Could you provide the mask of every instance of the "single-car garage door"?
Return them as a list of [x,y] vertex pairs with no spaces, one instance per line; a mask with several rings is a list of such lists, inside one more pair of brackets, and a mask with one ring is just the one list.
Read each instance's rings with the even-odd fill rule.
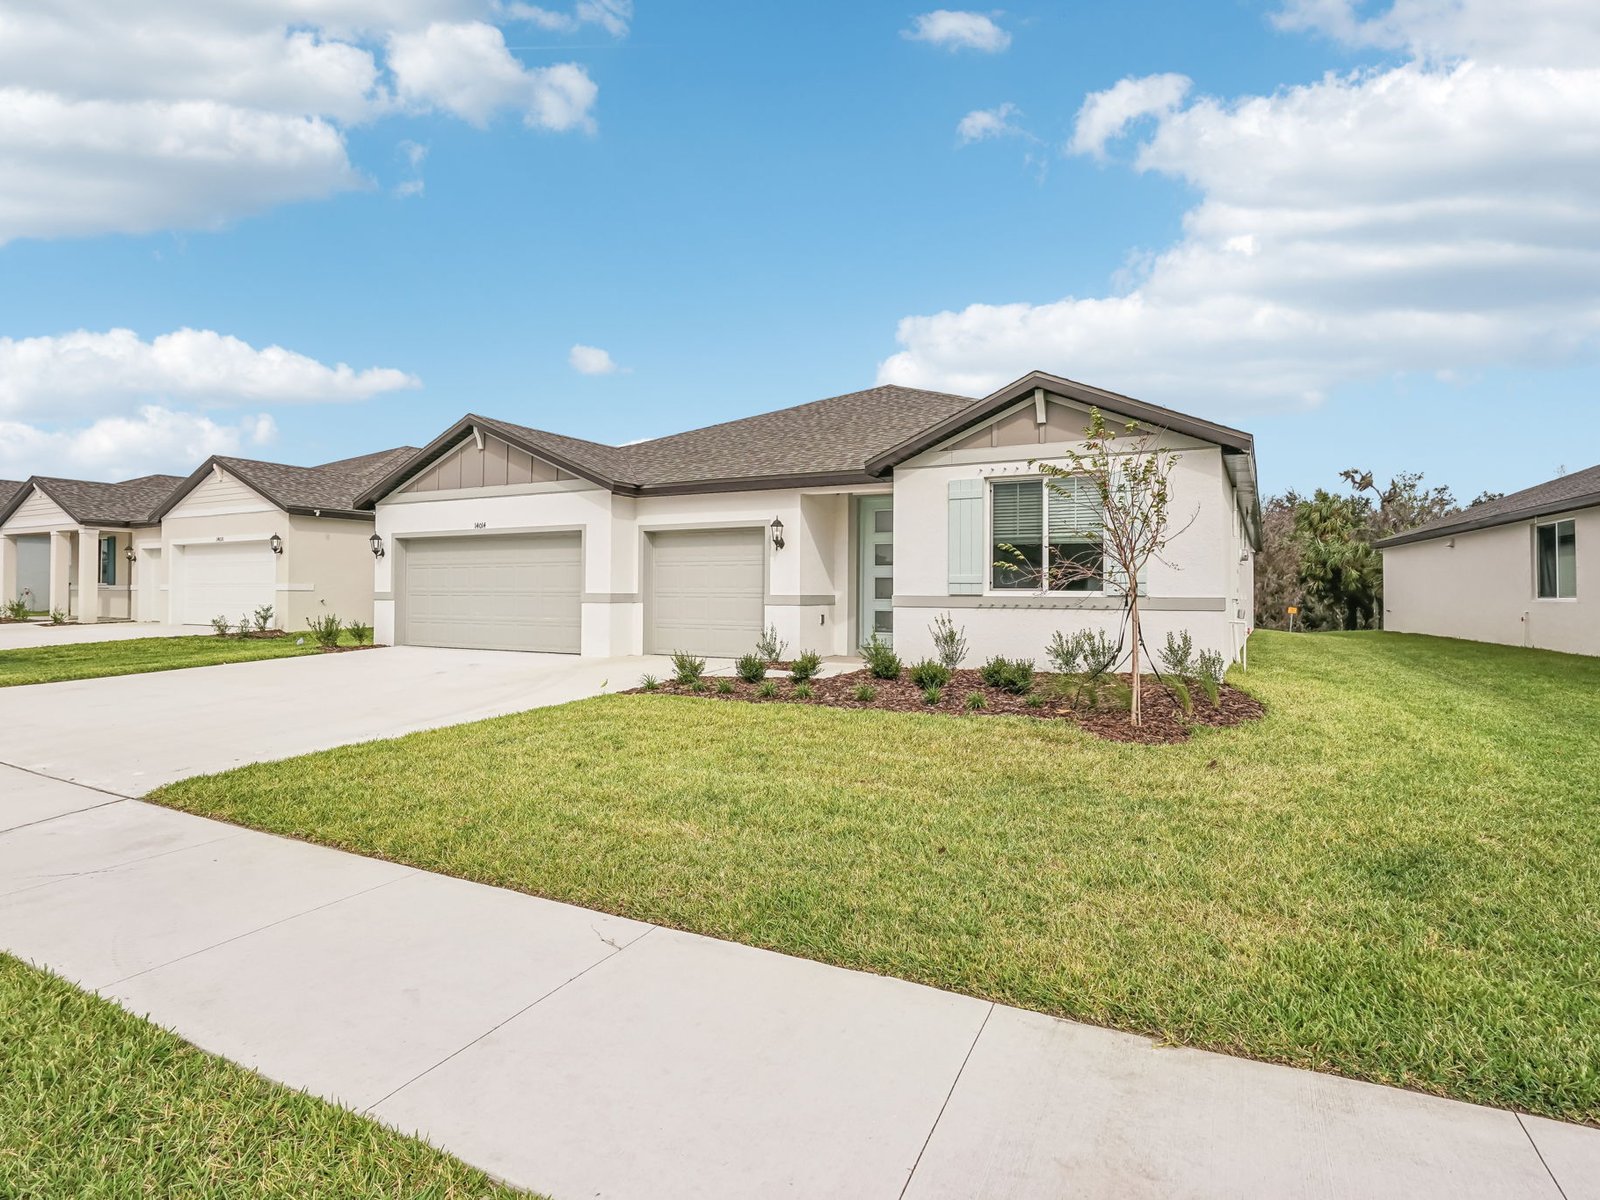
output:
[[749,652],[762,631],[764,618],[765,532],[762,528],[657,532],[650,536],[650,565],[647,610],[647,649],[655,654],[682,651],[709,657],[734,657]]
[[179,590],[176,607],[181,624],[206,625],[219,616],[234,622],[252,615],[257,608],[276,604],[277,558],[265,540],[189,544],[180,547],[176,585]]
[[577,653],[580,648],[582,573],[580,534],[555,534],[407,539],[404,546],[404,564],[400,605],[404,627],[401,642],[426,646]]

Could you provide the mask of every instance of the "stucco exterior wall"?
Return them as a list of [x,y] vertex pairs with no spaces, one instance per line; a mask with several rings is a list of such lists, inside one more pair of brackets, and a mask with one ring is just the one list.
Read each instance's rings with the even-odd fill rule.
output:
[[1573,513],[1577,540],[1577,599],[1549,600],[1536,598],[1534,522],[1525,521],[1384,550],[1384,625],[1391,630],[1600,656],[1600,508]]
[[[1045,647],[1054,632],[1098,627],[1117,641],[1124,622],[1124,599],[1115,595],[1051,594],[992,589],[986,579],[982,595],[950,595],[948,564],[948,486],[951,481],[1036,477],[1029,460],[1062,462],[1068,443],[982,447],[968,439],[959,447],[928,452],[895,471],[895,649],[908,661],[932,653],[931,622],[944,610],[966,629],[974,663],[997,653],[1043,661]],[[1168,631],[1189,630],[1197,647],[1218,650],[1231,662],[1241,655],[1248,625],[1241,624],[1248,567],[1239,562],[1246,544],[1220,448],[1173,438],[1168,444],[1180,453],[1172,474],[1171,524],[1177,530],[1162,561],[1151,561],[1140,611],[1149,649],[1158,651]]]

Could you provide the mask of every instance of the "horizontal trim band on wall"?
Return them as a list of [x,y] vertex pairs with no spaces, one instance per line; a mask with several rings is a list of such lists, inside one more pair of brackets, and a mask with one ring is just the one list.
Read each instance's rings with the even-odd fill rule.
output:
[[839,599],[835,596],[830,594],[820,594],[816,595],[769,595],[765,597],[765,604],[772,606],[833,606],[839,603]]
[[581,595],[581,603],[588,604],[625,604],[642,603],[642,595],[638,593],[592,593],[586,592]]
[[376,592],[374,595],[374,602],[393,602],[395,598],[394,593],[390,592]]
[[[990,609],[1003,611],[1020,610],[1061,610],[1120,611],[1126,606],[1123,597],[1027,594],[1014,599],[1009,597],[962,595],[930,596],[893,596],[894,608]],[[1226,599],[1219,597],[1141,597],[1139,607],[1145,611],[1221,612],[1227,609]]]

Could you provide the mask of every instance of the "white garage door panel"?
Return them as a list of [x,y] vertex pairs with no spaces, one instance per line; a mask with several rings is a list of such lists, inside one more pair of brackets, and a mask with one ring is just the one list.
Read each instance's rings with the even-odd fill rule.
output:
[[582,576],[580,535],[564,534],[407,540],[405,546],[404,599],[405,643],[430,646],[577,653],[580,647]]
[[765,531],[760,529],[661,532],[651,535],[651,578],[649,604],[649,649],[658,654],[678,650],[709,657],[734,657],[750,651],[762,631],[765,612]]
[[264,541],[201,543],[181,547],[177,586],[180,590],[177,605],[180,623],[190,625],[207,625],[215,617],[222,616],[236,622],[263,606],[276,604],[277,558]]

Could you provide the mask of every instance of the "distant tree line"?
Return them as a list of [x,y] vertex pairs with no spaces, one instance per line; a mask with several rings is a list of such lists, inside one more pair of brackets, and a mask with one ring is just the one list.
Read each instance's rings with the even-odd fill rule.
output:
[[[1257,628],[1288,628],[1290,607],[1300,608],[1293,626],[1309,630],[1381,628],[1382,615],[1382,555],[1375,542],[1463,510],[1448,487],[1425,488],[1421,472],[1402,472],[1382,486],[1371,471],[1351,469],[1340,473],[1346,489],[1334,491],[1318,488],[1309,498],[1293,491],[1267,498],[1263,505],[1263,546],[1255,562],[1255,607]],[[1472,501],[1471,507],[1500,497],[1487,491]]]

